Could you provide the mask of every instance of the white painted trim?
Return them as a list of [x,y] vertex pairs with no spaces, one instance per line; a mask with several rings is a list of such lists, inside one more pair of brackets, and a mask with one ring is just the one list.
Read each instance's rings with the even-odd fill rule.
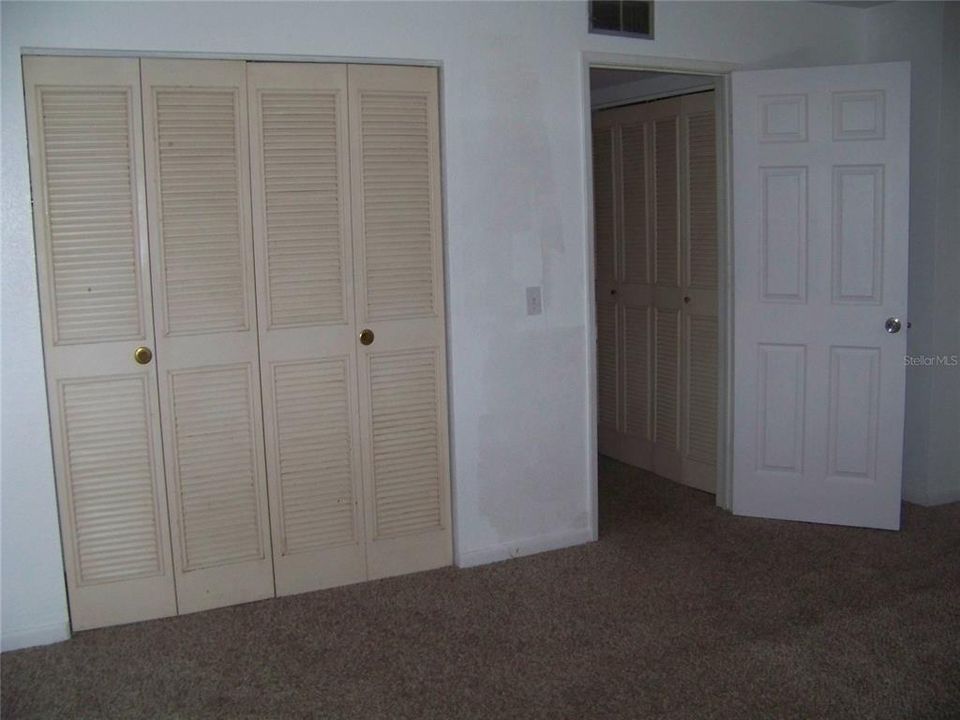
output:
[[595,540],[591,527],[551,534],[546,534],[530,538],[518,540],[464,553],[457,558],[457,567],[462,568],[468,568],[511,559],[588,543]]
[[441,249],[443,268],[444,318],[444,338],[446,358],[447,425],[448,462],[450,517],[451,521],[451,542],[453,557],[457,557],[459,542],[457,531],[462,525],[459,515],[457,499],[456,454],[456,445],[454,429],[454,419],[453,368],[454,357],[452,341],[453,331],[451,324],[451,288],[450,284],[451,270],[449,251],[449,241],[450,235],[447,199],[447,148],[444,67],[440,64],[437,71],[438,94],[437,98],[438,106],[439,157],[441,208]]
[[730,73],[741,66],[730,63],[684,59],[615,54],[584,51],[581,55],[584,156],[584,173],[586,209],[586,273],[588,409],[590,427],[588,431],[588,496],[590,504],[589,526],[592,532],[592,539],[597,539],[598,522],[596,340],[592,159],[592,109],[590,98],[589,75],[591,67],[706,75],[713,76],[717,102],[718,143],[717,162],[722,196],[718,206],[718,244],[720,272],[718,318],[720,381],[718,404],[718,437],[716,505],[728,511],[732,508],[733,408],[733,269],[731,181]]
[[732,198],[732,118],[730,74],[716,78],[718,135],[717,140],[717,158],[718,188],[721,196],[718,205],[718,265],[720,274],[718,286],[718,347],[720,351],[718,359],[720,380],[718,390],[717,485],[716,504],[723,509],[732,511],[734,426],[733,407],[734,381],[733,377],[734,339],[734,256]]
[[584,62],[590,67],[614,69],[657,71],[681,74],[692,74],[720,76],[740,68],[739,64],[681,58],[658,57],[585,51],[581,54]]
[[69,622],[44,625],[10,632],[5,629],[0,640],[0,651],[5,652],[36,646],[52,644],[70,639],[71,635]]
[[581,137],[582,143],[581,156],[585,158],[583,168],[584,195],[586,204],[584,236],[586,240],[584,249],[585,285],[585,305],[586,311],[585,324],[587,347],[586,357],[588,434],[587,439],[587,465],[585,475],[587,484],[588,526],[591,542],[599,538],[598,483],[598,436],[597,395],[596,322],[594,232],[592,130],[590,75],[590,65],[585,52],[581,65],[581,101],[586,110]]
[[427,59],[309,55],[298,54],[198,52],[170,51],[112,50],[29,47],[23,47],[20,56],[31,55],[91,57],[101,57],[185,59],[237,60],[255,62],[303,62],[316,63],[388,65],[435,67],[442,67],[442,61]]

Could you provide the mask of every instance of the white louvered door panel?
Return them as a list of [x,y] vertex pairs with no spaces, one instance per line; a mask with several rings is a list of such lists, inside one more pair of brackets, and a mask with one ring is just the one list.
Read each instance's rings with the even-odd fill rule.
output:
[[158,364],[164,449],[180,612],[189,612],[274,596],[274,586],[265,475],[251,221],[245,64],[239,61],[145,60],[141,62],[151,257],[154,285]]
[[659,475],[679,482],[680,476],[679,448],[680,444],[680,377],[681,353],[680,310],[657,308],[654,313],[654,356],[655,360],[654,381],[655,394],[654,409],[654,454],[653,471]]
[[600,452],[675,480],[712,492],[715,486],[717,387],[717,196],[714,92],[602,110],[593,116],[597,271],[596,288],[598,343],[598,436]]
[[653,143],[653,185],[655,218],[654,227],[655,278],[658,289],[680,288],[680,137],[680,99],[669,99],[647,106],[652,125]]
[[353,235],[357,330],[368,329],[374,334],[372,345],[357,344],[361,446],[365,496],[368,576],[375,578],[449,565],[452,559],[447,421],[437,70],[423,67],[348,66]]
[[[653,438],[652,419],[654,393],[653,380],[652,310],[654,305],[655,213],[653,190],[654,130],[648,105],[642,104],[600,111],[593,115],[594,140],[610,134],[610,166],[608,170],[596,154],[599,145],[594,145],[594,183],[595,211],[612,217],[602,222],[610,225],[614,275],[608,280],[601,270],[599,259],[596,290],[598,341],[599,419],[598,436],[600,452],[630,464],[652,469]],[[596,243],[602,243],[601,223],[596,226]],[[611,410],[604,412],[604,403],[611,405]],[[603,158],[608,152],[601,147]]]
[[267,464],[277,594],[302,592],[363,580],[366,576],[357,389],[347,110],[347,68],[343,65],[248,63],[247,68],[253,187],[253,218]]
[[617,251],[618,209],[616,199],[616,147],[615,127],[610,121],[609,114],[599,114],[594,117],[593,137],[593,160],[595,249],[595,274],[598,283],[611,284],[616,282],[618,274]]
[[680,127],[681,98],[673,98],[646,105],[653,142],[651,154],[651,204],[653,209],[654,293],[654,343],[653,472],[676,481],[681,481],[680,435],[682,338],[681,325],[683,293],[680,269],[682,260],[681,175],[682,171]]
[[596,307],[597,321],[597,372],[598,394],[598,422],[601,430],[619,434],[620,400],[619,365],[618,359],[620,344],[618,305],[612,302],[599,301]]
[[177,611],[168,533],[155,364],[137,365],[133,349],[154,343],[144,195],[139,65],[136,59],[110,59],[25,57],[23,61],[45,363],[62,537],[72,625],[76,630],[172,615]]
[[[624,435],[644,441],[643,447],[648,447],[652,438],[651,415],[653,394],[651,385],[652,375],[651,348],[652,330],[652,309],[648,306],[625,305],[623,315],[623,355],[624,375],[622,393],[624,408]],[[637,464],[643,458],[639,458],[632,463]]]
[[616,157],[617,181],[615,196],[618,209],[618,255],[621,270],[617,281],[615,298],[619,306],[619,379],[617,392],[622,414],[615,458],[642,467],[651,467],[653,447],[650,420],[652,412],[652,312],[654,289],[652,281],[653,233],[651,200],[649,191],[651,187],[652,127],[645,117],[645,106],[633,106],[607,111],[616,126],[618,141]]
[[680,482],[710,492],[716,492],[718,412],[718,318],[717,179],[715,103],[714,91],[681,97],[682,199],[682,283],[684,288],[681,395],[681,463]]
[[598,449],[601,454],[618,457],[621,439],[619,391],[619,359],[620,347],[618,329],[620,307],[616,296],[619,276],[619,209],[617,196],[619,139],[616,125],[609,121],[609,114],[599,113],[594,115],[592,132],[593,166],[595,287],[596,302],[597,396]]

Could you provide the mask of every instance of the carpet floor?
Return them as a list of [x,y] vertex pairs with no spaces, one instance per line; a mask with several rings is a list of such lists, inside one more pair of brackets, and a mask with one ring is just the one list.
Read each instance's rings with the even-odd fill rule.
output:
[[904,505],[903,531],[896,533],[734,517],[715,508],[713,498],[606,459],[601,461],[600,509],[601,537],[597,543],[467,570],[452,568],[150,622],[85,632],[62,644],[7,653],[1,657],[3,718],[698,718],[960,718],[960,504],[931,508]]

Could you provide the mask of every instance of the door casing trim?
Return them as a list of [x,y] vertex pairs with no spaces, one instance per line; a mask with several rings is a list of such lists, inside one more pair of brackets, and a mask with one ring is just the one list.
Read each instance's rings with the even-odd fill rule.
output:
[[583,184],[585,203],[585,274],[588,414],[587,469],[588,526],[592,540],[597,540],[599,531],[598,504],[598,475],[596,311],[594,252],[594,225],[590,80],[590,68],[598,68],[703,75],[711,80],[716,94],[718,189],[718,373],[718,418],[716,504],[723,510],[732,508],[733,416],[733,292],[733,243],[731,179],[730,73],[741,67],[737,64],[701,60],[583,51],[581,55],[581,85],[583,132],[582,138]]

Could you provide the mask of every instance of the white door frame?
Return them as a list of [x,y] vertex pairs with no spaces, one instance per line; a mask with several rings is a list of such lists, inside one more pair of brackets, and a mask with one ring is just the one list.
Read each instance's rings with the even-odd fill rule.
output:
[[733,382],[733,243],[731,181],[730,73],[741,67],[730,63],[637,55],[603,53],[584,51],[581,55],[581,80],[583,119],[583,142],[584,192],[586,203],[586,285],[588,342],[587,355],[588,405],[589,423],[587,480],[590,511],[589,524],[592,540],[598,539],[597,397],[596,316],[594,251],[594,225],[590,77],[590,68],[601,68],[712,76],[717,100],[717,162],[720,179],[718,183],[718,263],[720,275],[718,285],[718,365],[719,377],[716,505],[725,510],[731,509],[733,446],[732,398]]

